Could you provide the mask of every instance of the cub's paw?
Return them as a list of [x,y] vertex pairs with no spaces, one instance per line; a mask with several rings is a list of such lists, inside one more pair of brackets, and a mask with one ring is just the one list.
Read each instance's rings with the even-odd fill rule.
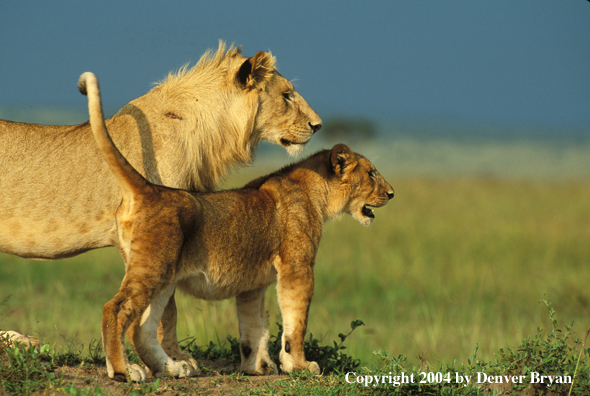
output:
[[278,374],[278,369],[276,364],[269,358],[268,361],[263,361],[258,370],[257,369],[257,374],[260,375],[269,375]]
[[244,373],[248,375],[269,375],[278,374],[278,369],[276,364],[272,361],[268,355],[264,357],[262,357],[252,364],[247,364],[252,362],[246,362],[242,361],[240,370]]
[[200,373],[201,371],[197,362],[191,355],[184,353],[179,353],[172,356],[168,355],[172,358],[172,360],[179,364],[186,364],[188,363],[192,368],[194,372],[194,374],[188,376],[194,376]]
[[126,373],[118,373],[111,370],[113,369],[109,369],[108,372],[109,377],[119,382],[124,382],[128,381],[135,382],[145,382],[146,376],[146,371],[140,366],[136,364],[127,365]]
[[312,373],[318,375],[320,374],[320,368],[318,364],[316,362],[312,361],[313,362],[309,362],[309,364],[306,369]]
[[281,362],[281,370],[285,372],[290,372],[300,370],[306,370],[314,374],[319,375],[321,371],[319,365],[315,362],[304,361],[299,363],[295,363],[293,359],[284,358]]
[[159,377],[162,375],[168,375],[177,378],[193,377],[199,374],[200,370],[196,361],[192,357],[189,361],[183,360],[179,361],[175,361],[170,359],[164,364],[164,368],[162,372],[156,373],[155,372],[154,376]]

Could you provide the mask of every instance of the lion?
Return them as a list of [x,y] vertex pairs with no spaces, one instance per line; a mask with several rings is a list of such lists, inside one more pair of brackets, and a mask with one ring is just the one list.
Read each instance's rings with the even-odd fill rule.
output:
[[[276,59],[268,52],[259,52],[250,58],[242,56],[240,47],[227,47],[221,40],[217,52],[207,51],[193,68],[183,67],[176,73],[172,73],[146,94],[128,103],[106,122],[112,138],[135,169],[153,183],[195,191],[214,191],[230,169],[250,163],[260,142],[266,140],[280,145],[295,156],[321,127],[322,120],[290,83],[276,69]],[[74,256],[89,250],[118,244],[115,214],[123,198],[123,191],[117,184],[96,146],[88,123],[74,126],[51,126],[27,124],[0,120],[0,225],[0,251],[31,259],[58,259]],[[176,338],[176,306],[172,296],[164,314],[160,339],[169,355],[178,358],[187,357],[180,350]]]
[[309,308],[313,292],[313,270],[315,258],[325,222],[346,212],[366,226],[376,218],[371,207],[383,207],[394,195],[394,190],[365,157],[340,144],[249,183],[242,189],[209,193],[200,193],[156,185],[146,180],[123,156],[110,138],[103,117],[98,81],[91,72],[80,77],[79,90],[88,96],[90,123],[97,144],[123,193],[123,199],[116,212],[118,247],[127,267],[120,291],[103,307],[102,332],[108,376],[117,380],[145,381],[146,373],[142,366],[128,364],[124,348],[125,333],[138,355],[154,376],[165,374],[177,377],[191,376],[195,367],[188,361],[174,360],[165,353],[157,339],[157,329],[166,303],[177,287],[196,298],[218,300],[236,297],[240,337],[241,371],[250,374],[269,374],[279,372],[268,351],[269,333],[264,312],[264,294],[268,285],[275,282],[283,323],[282,349],[279,356],[281,369],[286,372],[304,369],[320,374],[318,363],[305,360],[303,345]]

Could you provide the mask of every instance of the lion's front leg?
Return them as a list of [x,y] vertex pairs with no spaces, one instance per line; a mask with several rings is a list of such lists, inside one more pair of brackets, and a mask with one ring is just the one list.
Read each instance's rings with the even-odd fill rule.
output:
[[306,331],[309,308],[313,292],[313,271],[310,265],[293,269],[292,267],[282,268],[278,272],[277,291],[279,303],[283,320],[283,325],[282,348],[280,353],[281,369],[286,372],[290,372],[296,370],[306,369],[315,374],[320,374],[320,370],[319,365],[315,362],[310,362],[305,359],[304,350],[304,339]]
[[158,324],[160,323],[164,310],[175,290],[175,285],[171,285],[159,296],[155,298],[143,313],[140,319],[134,321],[127,334],[141,360],[146,364],[154,376],[158,377],[164,374],[179,378],[195,376],[199,373],[198,363],[190,355],[181,353],[181,357],[171,356],[166,352],[158,341]]
[[264,298],[266,287],[240,294],[236,297],[236,301],[239,324],[240,338],[241,371],[247,374],[256,375],[262,375],[277,374],[278,372],[276,365],[271,359],[268,351],[269,333],[268,327],[264,312]]

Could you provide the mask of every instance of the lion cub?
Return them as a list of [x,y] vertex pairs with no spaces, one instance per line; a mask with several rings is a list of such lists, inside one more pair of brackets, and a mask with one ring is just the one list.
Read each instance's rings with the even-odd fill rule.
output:
[[250,374],[270,374],[278,371],[268,352],[269,333],[264,312],[264,294],[268,285],[277,281],[277,291],[284,328],[280,355],[281,369],[287,372],[305,368],[316,374],[320,372],[319,364],[305,360],[303,346],[309,308],[313,292],[313,266],[325,221],[347,212],[364,225],[369,225],[375,217],[370,207],[382,207],[394,196],[394,191],[368,160],[341,144],[266,176],[254,180],[241,189],[212,193],[195,193],[154,185],[145,180],[125,159],[111,141],[104,122],[97,79],[92,73],[85,73],[80,77],[79,90],[88,95],[90,122],[96,141],[124,195],[116,214],[119,249],[126,264],[126,273],[119,292],[103,307],[102,334],[109,377],[120,380],[144,381],[146,374],[143,368],[128,363],[124,349],[125,332],[138,354],[154,375],[168,374],[178,377],[195,375],[198,371],[196,361],[188,356],[181,362],[166,355],[158,340],[157,328],[165,305],[176,287],[198,298],[212,300],[236,297],[240,335],[241,371]]

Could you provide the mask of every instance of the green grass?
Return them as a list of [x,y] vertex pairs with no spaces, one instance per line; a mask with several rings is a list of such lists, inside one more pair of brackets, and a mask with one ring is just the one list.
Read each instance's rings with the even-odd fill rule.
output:
[[[453,395],[544,394],[548,390],[553,395],[579,395],[590,394],[590,368],[588,364],[590,348],[583,350],[590,331],[589,327],[583,340],[572,338],[571,326],[560,326],[555,311],[547,300],[543,299],[542,303],[548,308],[551,327],[546,333],[539,327],[535,335],[526,337],[517,347],[500,349],[494,361],[482,361],[478,355],[478,344],[466,362],[437,363],[433,365],[422,359],[420,366],[410,366],[405,355],[379,351],[380,364],[376,368],[359,367],[359,361],[343,353],[343,343],[356,328],[363,325],[361,321],[352,321],[349,333],[338,335],[340,342],[324,345],[310,335],[305,341],[305,353],[308,358],[318,362],[324,369],[323,375],[318,376],[305,372],[294,373],[280,377],[246,377],[230,368],[223,371],[221,375],[214,369],[201,365],[203,371],[199,378],[183,379],[164,378],[155,380],[150,378],[143,384],[119,384],[108,379],[103,375],[96,376],[97,369],[104,371],[104,359],[96,355],[84,358],[81,353],[59,353],[45,345],[38,351],[33,347],[4,348],[5,341],[0,338],[0,388],[11,394],[26,395],[41,392],[45,394],[96,395],[114,394],[141,395],[164,394],[168,391],[178,394],[214,393],[219,394],[342,395],[375,394],[422,395]],[[223,359],[237,363],[240,358],[238,339],[228,337],[230,346],[211,343],[208,348],[200,348],[191,343],[184,349],[198,359]],[[270,351],[275,358],[280,350],[280,334],[271,336]]]

